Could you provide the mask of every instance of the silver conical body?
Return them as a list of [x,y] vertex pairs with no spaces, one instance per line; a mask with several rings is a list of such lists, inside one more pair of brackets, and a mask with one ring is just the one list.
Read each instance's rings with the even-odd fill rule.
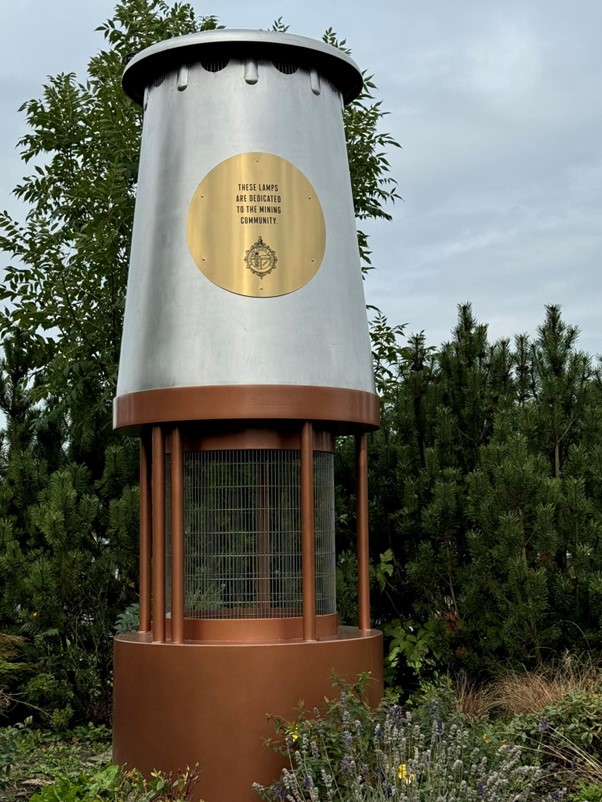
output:
[[[374,381],[342,116],[344,97],[356,95],[362,79],[349,57],[326,45],[296,36],[262,32],[214,31],[167,41],[142,52],[129,64],[124,76],[125,90],[144,103],[144,116],[137,196],[116,404],[116,426],[136,424],[137,413],[122,414],[129,399],[150,391],[187,388],[266,387],[318,387],[374,396]],[[343,421],[348,413],[339,405],[327,417]],[[188,417],[208,417],[201,411]]]

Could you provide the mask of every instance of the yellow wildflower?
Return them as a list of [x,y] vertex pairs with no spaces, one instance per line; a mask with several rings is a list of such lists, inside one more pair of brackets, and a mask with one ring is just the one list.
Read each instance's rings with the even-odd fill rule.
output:
[[398,773],[397,775],[399,780],[401,780],[406,784],[411,784],[415,779],[416,774],[412,773],[408,774],[407,768],[405,764],[400,764],[398,768]]

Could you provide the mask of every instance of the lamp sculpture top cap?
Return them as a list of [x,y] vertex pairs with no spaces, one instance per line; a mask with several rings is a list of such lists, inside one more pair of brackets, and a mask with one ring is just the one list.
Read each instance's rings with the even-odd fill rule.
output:
[[293,57],[298,66],[316,69],[333,83],[341,93],[345,103],[349,103],[360,94],[363,84],[362,74],[355,62],[345,53],[330,45],[310,38],[286,33],[257,30],[232,30],[215,30],[193,33],[159,42],[137,53],[128,63],[123,73],[122,84],[125,92],[137,103],[142,103],[145,88],[159,76],[200,59],[217,57],[221,59],[233,57],[240,59],[249,58],[291,61]]

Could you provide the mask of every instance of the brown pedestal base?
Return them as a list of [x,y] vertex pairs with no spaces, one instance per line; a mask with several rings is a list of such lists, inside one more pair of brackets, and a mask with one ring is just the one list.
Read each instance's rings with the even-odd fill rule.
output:
[[363,633],[352,627],[340,627],[336,636],[313,642],[287,641],[265,643],[189,642],[182,644],[152,643],[150,634],[132,633],[116,636],[114,647],[114,686],[113,761],[139,769],[149,776],[151,769],[176,772],[199,762],[201,773],[195,796],[207,802],[256,802],[258,796],[250,789],[253,782],[268,784],[278,777],[283,760],[262,743],[275,734],[266,713],[293,718],[299,700],[303,698],[306,708],[323,707],[324,696],[332,696],[331,676],[333,671],[353,682],[361,672],[371,672],[374,681],[370,688],[370,701],[376,705],[382,694],[383,682],[382,634],[375,630]]

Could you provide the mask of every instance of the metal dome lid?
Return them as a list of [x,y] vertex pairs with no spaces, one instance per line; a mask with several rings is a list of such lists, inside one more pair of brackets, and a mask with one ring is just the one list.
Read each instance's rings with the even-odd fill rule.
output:
[[317,70],[334,84],[341,93],[345,103],[349,103],[360,94],[363,84],[362,74],[355,62],[345,53],[328,44],[310,38],[287,33],[257,30],[224,29],[199,32],[173,38],[159,42],[137,53],[126,66],[122,78],[123,90],[137,103],[142,104],[145,88],[160,76],[183,65],[206,59],[251,58],[290,62],[292,58],[298,66]]

